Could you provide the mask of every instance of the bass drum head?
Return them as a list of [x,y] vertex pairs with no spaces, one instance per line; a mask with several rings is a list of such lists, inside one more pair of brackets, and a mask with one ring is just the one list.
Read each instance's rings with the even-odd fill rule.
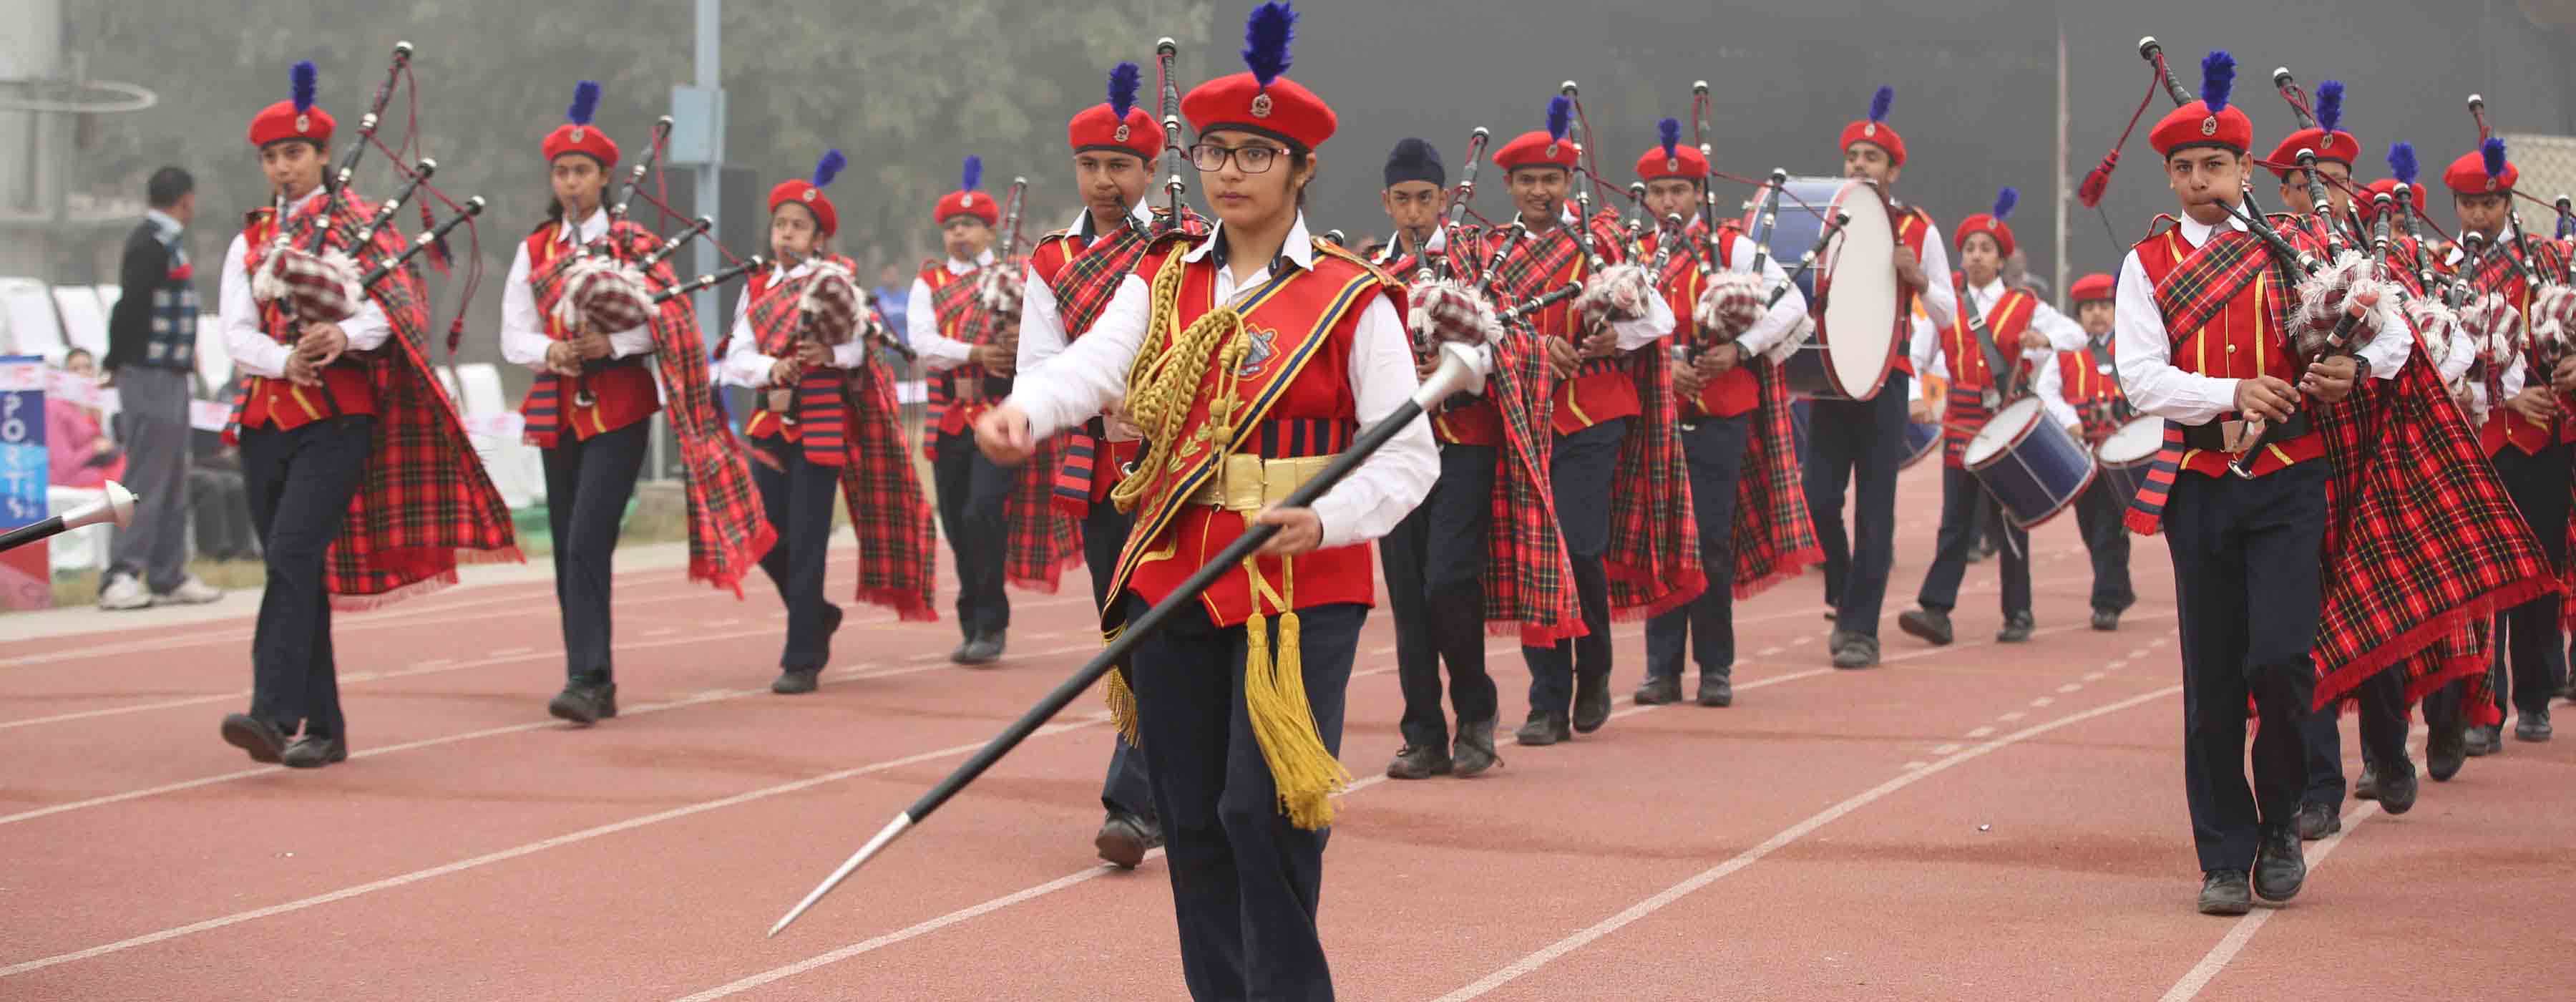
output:
[[2098,447],[2097,456],[2105,467],[2124,467],[2146,463],[2153,460],[2162,447],[2164,435],[2164,419],[2148,416],[2133,419],[2121,426]]
[[2006,406],[1982,427],[1966,444],[1962,460],[1966,466],[1975,467],[1983,465],[2019,440],[2043,414],[2040,401],[2035,397],[2025,397]]
[[1816,302],[1816,270],[1798,271],[1800,259],[1812,249],[1835,199],[1847,182],[1839,177],[1791,177],[1781,187],[1782,195],[1777,215],[1766,222],[1760,215],[1772,189],[1767,182],[1756,190],[1741,225],[1744,233],[1763,248],[1784,272],[1791,273],[1795,284],[1810,303]]
[[1832,203],[1832,209],[1849,217],[1822,262],[1823,315],[1820,328],[1827,343],[1831,376],[1847,396],[1860,401],[1874,397],[1892,369],[1898,354],[1899,294],[1894,268],[1895,230],[1885,199],[1873,185],[1857,180],[1845,182]]

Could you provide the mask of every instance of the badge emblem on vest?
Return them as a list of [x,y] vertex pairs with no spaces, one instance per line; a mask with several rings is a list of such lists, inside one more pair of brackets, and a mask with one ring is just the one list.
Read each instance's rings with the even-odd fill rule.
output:
[[1236,373],[1238,378],[1250,377],[1259,373],[1276,354],[1274,346],[1275,331],[1252,330],[1247,332],[1247,346]]

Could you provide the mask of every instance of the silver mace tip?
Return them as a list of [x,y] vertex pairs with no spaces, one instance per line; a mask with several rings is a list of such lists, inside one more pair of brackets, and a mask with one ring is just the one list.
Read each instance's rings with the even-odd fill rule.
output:
[[908,812],[896,816],[889,824],[815,888],[768,931],[767,936],[773,937],[797,919],[862,865],[909,829],[913,823],[913,819]]

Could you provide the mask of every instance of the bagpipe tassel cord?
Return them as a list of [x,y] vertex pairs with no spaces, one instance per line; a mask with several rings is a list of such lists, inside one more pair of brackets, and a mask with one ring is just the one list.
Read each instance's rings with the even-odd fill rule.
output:
[[[1335,814],[1332,797],[1348,788],[1351,777],[1323,742],[1303,681],[1300,620],[1293,603],[1294,579],[1293,558],[1281,558],[1281,590],[1274,591],[1261,571],[1257,552],[1243,562],[1253,588],[1251,612],[1244,625],[1247,645],[1243,691],[1247,717],[1274,780],[1280,810],[1298,829],[1319,830],[1329,827]],[[1277,644],[1270,641],[1265,604],[1279,608]],[[1257,515],[1245,512],[1247,528]]]

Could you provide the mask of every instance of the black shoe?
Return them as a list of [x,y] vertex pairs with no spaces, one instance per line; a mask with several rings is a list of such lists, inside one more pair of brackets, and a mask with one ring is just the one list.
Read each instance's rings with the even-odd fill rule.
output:
[[552,716],[583,726],[616,716],[615,687],[613,683],[568,683],[566,687],[548,703],[548,710]]
[[1095,838],[1095,848],[1100,858],[1122,869],[1133,869],[1141,863],[1148,851],[1164,844],[1158,821],[1113,808],[1107,815]]
[[2521,713],[2518,718],[2515,731],[2515,738],[2520,741],[2531,743],[2540,743],[2550,741],[2553,734],[2549,711],[2544,707],[2537,711],[2526,711]]
[[2262,829],[2254,871],[2253,887],[2256,893],[2266,900],[2278,903],[2292,900],[2302,888],[2307,869],[2296,826],[2291,824],[2265,824]]
[[2099,608],[2093,611],[2091,619],[2091,628],[2096,631],[2109,632],[2118,630],[2121,612],[2115,609]]
[[2315,841],[2340,831],[2343,827],[2339,816],[2324,803],[2306,802],[2301,805],[2297,814],[2296,829],[2300,841]]
[[2385,772],[2379,779],[2377,794],[2382,807],[2389,815],[2404,814],[2414,806],[2419,789],[2416,773],[2411,763],[2400,763]]
[[1641,706],[1652,706],[1672,704],[1681,701],[1681,689],[1678,676],[1659,676],[1650,674],[1644,683],[1632,696],[1632,703]]
[[2466,736],[2461,724],[2453,723],[2449,725],[2434,725],[2428,728],[2428,737],[2426,749],[2428,775],[2437,782],[2448,782],[2462,769],[2466,755],[2465,744]]
[[817,688],[820,668],[815,669],[784,669],[771,686],[771,691],[776,694],[787,695],[813,693]]
[[1954,631],[1947,612],[1925,608],[1907,611],[1899,615],[1898,623],[1902,631],[1938,646],[1950,645],[1954,639]]
[[1835,649],[1832,661],[1833,668],[1848,670],[1865,669],[1880,664],[1880,644],[1875,636],[1854,633],[1845,635],[1842,644]]
[[2206,872],[2198,903],[2198,912],[2205,915],[2244,915],[2251,911],[2252,899],[2247,875],[2244,871],[2214,870]]
[[2468,757],[2483,757],[2502,751],[2501,724],[2496,725],[2475,727],[2468,728],[2465,743],[2465,751]]
[[1440,747],[1408,744],[1402,747],[1387,767],[1385,773],[1391,779],[1414,780],[1449,774],[1453,771],[1453,762],[1448,752]]
[[2375,800],[2379,798],[2376,764],[2365,760],[2362,771],[2353,783],[2352,794],[2356,800]]
[[1724,675],[1713,675],[1704,673],[1701,677],[1697,692],[1696,702],[1703,707],[1722,708],[1731,706],[1733,701],[1731,677]]
[[960,664],[973,666],[989,664],[999,660],[1004,650],[1004,643],[1000,634],[996,632],[979,636],[963,645],[952,656],[952,660]]
[[230,714],[222,719],[220,733],[227,743],[246,751],[253,761],[272,764],[279,763],[287,742],[282,732],[272,724],[245,714]]
[[1526,746],[1545,746],[1570,740],[1572,735],[1567,715],[1534,710],[1526,723],[1515,732],[1516,743]]
[[845,614],[842,608],[836,605],[826,605],[822,616],[823,622],[823,635],[821,645],[824,652],[825,663],[828,664],[831,643],[844,621]]
[[1460,778],[1472,777],[1502,763],[1495,749],[1494,732],[1497,722],[1494,718],[1475,722],[1460,721],[1452,750],[1453,774]]
[[280,763],[291,768],[316,768],[346,760],[348,756],[344,739],[337,737],[318,737],[308,735],[295,741],[281,753]]
[[1608,676],[1606,672],[1596,676],[1587,676],[1578,672],[1572,716],[1572,725],[1576,733],[1590,734],[1599,730],[1607,721],[1611,712],[1611,698]]
[[2012,613],[2007,619],[2005,627],[1995,637],[1997,643],[2020,643],[2030,640],[2035,624],[2031,612],[2025,610]]

